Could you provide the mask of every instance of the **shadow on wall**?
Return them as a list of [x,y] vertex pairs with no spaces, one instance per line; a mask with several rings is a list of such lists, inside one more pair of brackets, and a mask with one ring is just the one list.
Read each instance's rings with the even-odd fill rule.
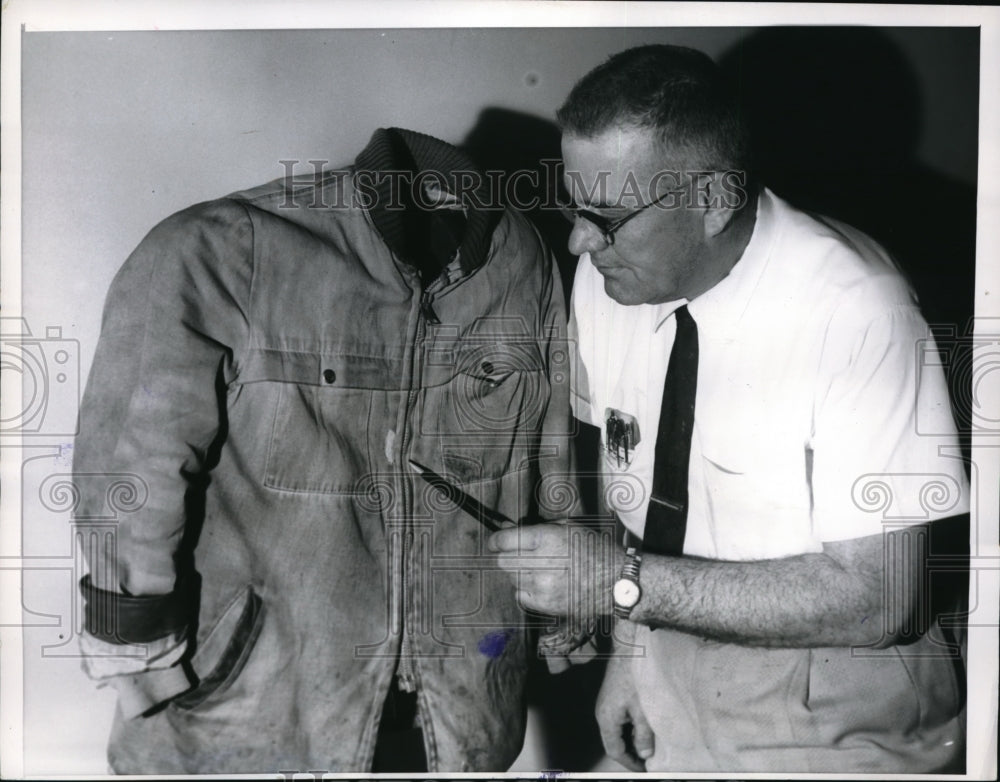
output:
[[[871,28],[780,28],[758,30],[723,54],[719,62],[739,93],[753,134],[756,170],[766,185],[798,207],[840,219],[868,233],[892,253],[911,280],[919,298],[923,315],[938,333],[965,336],[974,312],[976,187],[930,169],[916,157],[925,109],[917,74],[907,58],[886,34]],[[969,427],[971,392],[967,363],[956,356],[949,365],[949,383],[964,441]],[[969,82],[954,86],[978,94],[978,73],[971,73]],[[978,32],[970,30],[961,45],[979,47]],[[956,118],[977,125],[979,117]],[[959,46],[954,35],[947,42]]]
[[489,107],[481,111],[474,126],[460,145],[483,170],[503,172],[503,196],[507,205],[517,208],[535,224],[555,256],[560,271],[567,303],[577,259],[569,253],[567,245],[571,226],[553,206],[556,200],[560,171],[557,165],[561,159],[560,131],[554,122],[532,115],[503,108]]

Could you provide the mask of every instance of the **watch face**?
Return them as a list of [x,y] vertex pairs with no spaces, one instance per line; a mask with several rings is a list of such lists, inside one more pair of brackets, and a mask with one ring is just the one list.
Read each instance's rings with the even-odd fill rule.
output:
[[622,578],[615,582],[613,589],[613,598],[615,603],[620,606],[631,608],[638,602],[641,592],[639,585],[635,582],[631,580]]

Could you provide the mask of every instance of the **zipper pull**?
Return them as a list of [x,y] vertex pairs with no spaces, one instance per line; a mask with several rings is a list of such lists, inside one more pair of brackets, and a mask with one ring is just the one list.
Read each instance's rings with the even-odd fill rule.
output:
[[[411,671],[397,671],[396,677],[399,690],[408,693],[413,693],[417,691],[415,676]],[[410,654],[407,650],[405,653]]]
[[421,312],[425,320],[434,325],[440,325],[441,321],[435,312],[432,306],[433,296],[430,292],[426,291],[422,294],[421,305]]

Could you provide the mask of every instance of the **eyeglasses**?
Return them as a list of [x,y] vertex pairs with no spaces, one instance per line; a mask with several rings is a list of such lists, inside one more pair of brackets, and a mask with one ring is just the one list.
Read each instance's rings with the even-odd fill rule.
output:
[[591,211],[584,209],[577,208],[571,204],[559,204],[560,211],[569,222],[575,225],[577,219],[582,218],[593,224],[601,234],[607,246],[613,245],[616,232],[621,229],[624,225],[647,209],[664,201],[668,196],[685,190],[685,188],[676,188],[667,191],[655,199],[620,218],[613,220]]

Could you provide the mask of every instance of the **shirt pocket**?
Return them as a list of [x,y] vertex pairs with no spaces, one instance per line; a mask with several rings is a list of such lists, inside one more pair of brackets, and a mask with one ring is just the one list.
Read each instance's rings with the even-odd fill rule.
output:
[[273,409],[262,481],[266,487],[283,491],[331,494],[358,494],[358,481],[371,472],[369,433],[373,397],[394,373],[398,384],[399,368],[387,366],[392,362],[384,358],[345,354],[274,351],[257,351],[241,374],[242,383],[260,382],[270,384]]
[[535,342],[484,342],[463,345],[451,353],[451,358],[445,366],[429,363],[428,384],[425,393],[426,405],[422,435],[434,442],[446,474],[463,483],[487,480],[529,467],[537,454],[542,424],[548,404],[550,389],[539,347]]
[[821,545],[813,536],[810,499],[806,477],[805,447],[774,436],[769,438],[736,425],[729,428],[704,429],[699,438],[701,457],[698,464],[712,546],[711,554],[700,550],[688,552],[725,559],[748,560],[784,557],[821,550]]

